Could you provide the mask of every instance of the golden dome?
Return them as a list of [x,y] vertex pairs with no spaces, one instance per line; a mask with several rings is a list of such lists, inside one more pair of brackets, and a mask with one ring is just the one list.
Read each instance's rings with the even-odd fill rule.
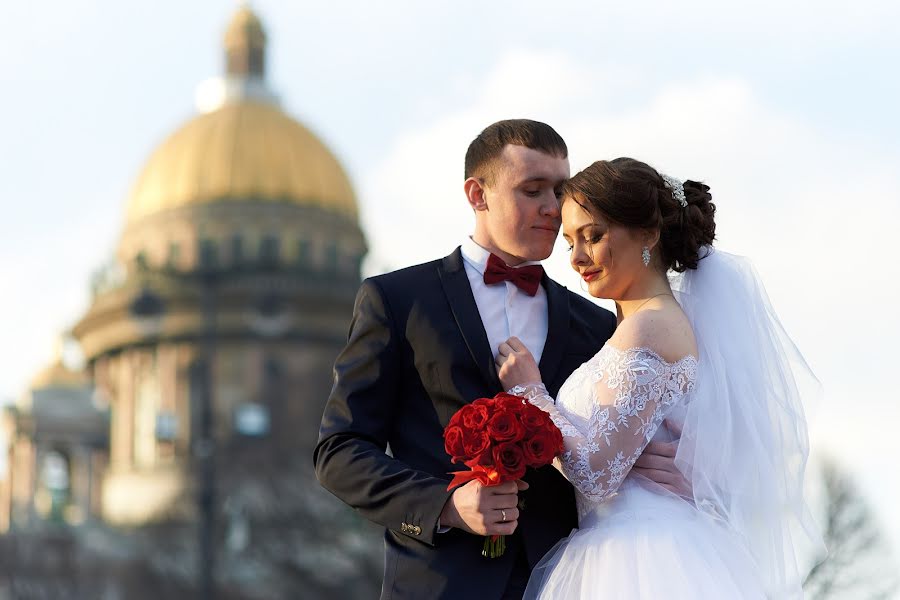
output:
[[284,202],[318,207],[356,219],[358,212],[355,198],[350,182],[337,160],[318,138],[271,103],[249,100],[225,104],[215,111],[195,117],[164,141],[151,156],[133,188],[128,202],[127,219],[130,224],[154,213],[190,205],[234,201],[261,201]]

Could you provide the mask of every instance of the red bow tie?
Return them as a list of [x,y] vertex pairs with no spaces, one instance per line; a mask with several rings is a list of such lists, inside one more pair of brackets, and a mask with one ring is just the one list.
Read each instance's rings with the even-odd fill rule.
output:
[[490,254],[483,277],[485,284],[489,285],[505,281],[511,282],[528,295],[533,296],[537,293],[544,271],[542,265],[529,265],[517,268],[508,266],[496,255]]

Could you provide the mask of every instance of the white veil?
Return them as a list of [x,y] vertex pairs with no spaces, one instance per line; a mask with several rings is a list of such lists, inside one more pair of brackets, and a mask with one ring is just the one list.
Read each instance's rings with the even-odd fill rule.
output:
[[758,275],[747,259],[708,248],[698,268],[673,277],[672,287],[695,332],[699,348],[699,372],[692,400],[683,410],[684,425],[675,462],[693,485],[694,503],[699,509],[723,521],[745,541],[763,577],[769,598],[802,598],[801,582],[808,568],[802,561],[823,552],[821,538],[803,496],[804,473],[808,455],[807,429],[801,397],[818,393],[820,385],[776,317]]

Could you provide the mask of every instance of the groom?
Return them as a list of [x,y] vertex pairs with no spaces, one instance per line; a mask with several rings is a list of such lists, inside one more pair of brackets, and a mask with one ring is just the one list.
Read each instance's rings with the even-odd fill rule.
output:
[[[566,143],[549,125],[520,118],[491,124],[470,144],[465,159],[465,193],[475,216],[475,230],[453,253],[442,259],[367,279],[358,291],[349,339],[335,363],[333,388],[325,409],[314,459],[319,482],[365,517],[385,527],[385,568],[381,598],[521,598],[532,568],[549,549],[577,525],[573,488],[552,466],[528,471],[521,482],[486,488],[475,480],[448,493],[449,471],[457,470],[444,450],[442,432],[453,413],[470,401],[503,391],[493,363],[499,344],[514,335],[524,342],[537,358],[544,382],[554,397],[570,373],[599,350],[615,329],[616,317],[543,275],[539,262],[550,255],[560,227],[559,187],[570,176]],[[667,485],[675,472],[671,448],[652,444],[639,464],[652,479]],[[492,559],[481,557],[483,535],[508,535],[505,555]]]

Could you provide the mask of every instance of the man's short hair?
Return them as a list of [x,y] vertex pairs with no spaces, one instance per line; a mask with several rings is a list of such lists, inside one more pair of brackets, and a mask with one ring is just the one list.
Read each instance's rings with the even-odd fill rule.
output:
[[561,158],[567,158],[568,154],[567,147],[562,137],[551,127],[544,123],[527,119],[512,119],[499,121],[488,126],[470,143],[465,158],[465,179],[472,177],[488,182],[492,179],[495,163],[507,145],[517,145],[536,150]]

